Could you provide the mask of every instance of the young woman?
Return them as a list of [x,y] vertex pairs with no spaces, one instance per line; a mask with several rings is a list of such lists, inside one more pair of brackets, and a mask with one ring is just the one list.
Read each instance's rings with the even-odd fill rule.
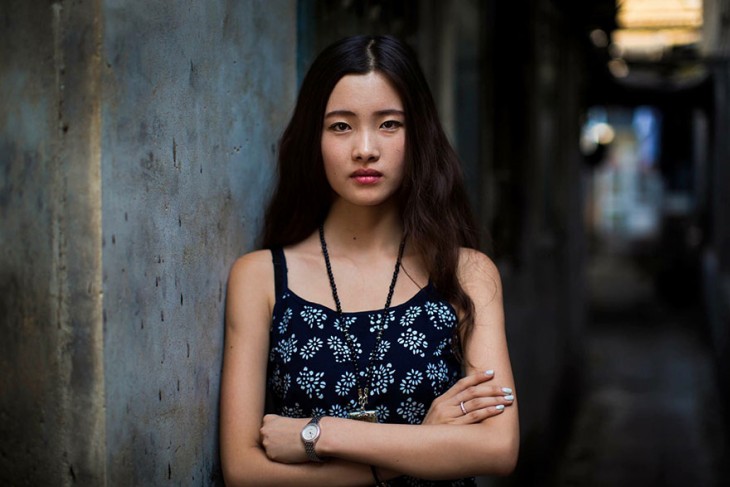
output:
[[518,420],[512,375],[505,336],[500,279],[493,261],[475,249],[476,240],[457,158],[441,127],[431,95],[412,51],[393,37],[356,36],[331,45],[314,62],[302,85],[295,111],[279,145],[279,181],[266,215],[262,249],[245,255],[234,264],[229,278],[224,362],[221,392],[221,457],[226,485],[366,486],[373,485],[475,485],[472,475],[508,473],[514,468],[518,449]]

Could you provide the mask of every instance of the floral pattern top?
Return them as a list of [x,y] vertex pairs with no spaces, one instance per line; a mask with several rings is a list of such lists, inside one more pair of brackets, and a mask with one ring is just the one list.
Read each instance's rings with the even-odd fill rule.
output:
[[[358,409],[357,392],[359,384],[351,358],[355,355],[360,373],[364,374],[379,331],[383,327],[382,337],[376,352],[370,379],[367,409],[375,409],[379,423],[421,424],[434,398],[448,390],[459,378],[461,369],[451,349],[452,334],[457,318],[452,306],[442,299],[430,283],[405,303],[390,307],[384,321],[383,310],[343,313],[341,320],[336,311],[326,306],[305,300],[291,291],[287,285],[285,256],[281,249],[272,250],[276,276],[276,297],[270,333],[270,349],[267,376],[267,411],[284,416],[301,418],[324,415],[342,417]],[[403,476],[388,483],[394,486],[476,486],[473,478],[434,482]],[[348,330],[352,338],[352,347],[348,346],[343,330]]]

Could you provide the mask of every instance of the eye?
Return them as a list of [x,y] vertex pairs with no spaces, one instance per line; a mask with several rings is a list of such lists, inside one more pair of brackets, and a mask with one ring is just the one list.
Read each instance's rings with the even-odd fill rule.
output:
[[341,122],[332,123],[329,127],[330,130],[336,132],[344,132],[350,129],[350,127],[347,123]]
[[381,127],[386,130],[393,131],[403,126],[403,123],[397,120],[387,120],[381,124]]

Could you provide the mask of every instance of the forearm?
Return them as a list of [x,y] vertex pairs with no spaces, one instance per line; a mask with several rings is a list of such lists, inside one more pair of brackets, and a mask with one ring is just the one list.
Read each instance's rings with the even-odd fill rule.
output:
[[226,487],[250,486],[263,487],[269,486],[324,487],[332,486],[353,487],[374,485],[374,479],[369,465],[361,464],[341,459],[331,459],[323,463],[310,462],[295,464],[289,464],[279,463],[268,459],[262,449],[257,447],[248,449],[242,454],[240,459],[231,459],[223,467]]
[[351,461],[375,465],[416,477],[430,479],[448,479],[481,474],[508,474],[513,468],[516,461],[518,445],[517,431],[504,424],[498,427],[488,424],[458,425],[419,425],[369,424],[336,418],[322,418],[323,433],[317,446],[320,455],[335,457]]

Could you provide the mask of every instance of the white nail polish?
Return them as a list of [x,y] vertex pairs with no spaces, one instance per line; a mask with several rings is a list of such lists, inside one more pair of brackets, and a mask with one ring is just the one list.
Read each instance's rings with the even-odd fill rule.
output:
[[484,372],[485,375],[489,376],[494,375],[494,370],[490,369]]
[[504,387],[500,390],[506,394],[511,394],[513,392],[511,388],[505,387]]
[[514,400],[514,396],[512,395],[507,395],[503,397],[505,398],[504,399],[508,401],[512,401]]
[[504,410],[505,406],[503,405],[498,405],[494,408],[499,411],[500,411]]

